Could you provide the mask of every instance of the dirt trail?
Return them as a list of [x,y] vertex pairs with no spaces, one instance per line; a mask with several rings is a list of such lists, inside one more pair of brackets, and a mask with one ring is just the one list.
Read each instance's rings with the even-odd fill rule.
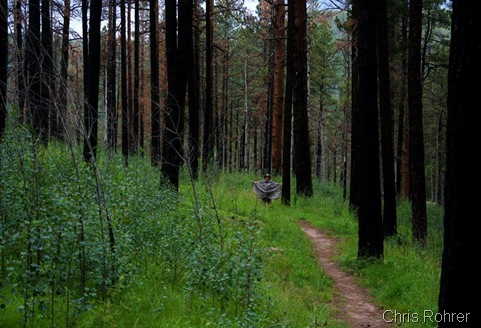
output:
[[301,221],[299,224],[306,234],[310,239],[319,264],[324,270],[328,276],[332,278],[337,295],[334,296],[334,303],[339,310],[341,318],[347,321],[352,328],[361,328],[365,327],[376,328],[393,327],[383,320],[383,310],[382,310],[370,302],[368,292],[363,288],[356,284],[354,276],[342,271],[337,264],[330,258],[336,254],[335,246],[336,241],[328,236],[322,231],[305,221]]

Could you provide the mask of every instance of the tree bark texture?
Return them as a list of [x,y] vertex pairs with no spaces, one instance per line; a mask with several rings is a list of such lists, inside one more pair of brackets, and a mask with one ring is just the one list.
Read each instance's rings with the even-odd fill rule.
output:
[[290,204],[291,182],[291,149],[292,127],[293,97],[294,80],[295,76],[294,67],[294,51],[296,34],[295,36],[295,25],[294,10],[292,10],[295,5],[294,2],[297,0],[288,0],[288,22],[287,35],[286,80],[284,104],[283,127],[283,150],[282,154],[283,158],[282,183],[282,191],[281,198],[282,204],[289,206]]
[[184,116],[185,98],[187,83],[187,72],[190,71],[188,66],[190,62],[190,47],[187,43],[187,40],[192,39],[188,36],[192,33],[192,27],[193,9],[192,0],[180,0],[177,14],[176,0],[168,0],[166,3],[166,47],[168,90],[165,114],[164,118],[165,128],[163,132],[162,172],[176,190],[178,190],[179,184],[179,174],[180,168],[183,162],[183,146]]
[[378,0],[377,17],[378,64],[379,88],[379,101],[381,133],[381,148],[383,183],[383,197],[384,201],[383,212],[384,235],[389,236],[396,234],[397,230],[396,195],[394,159],[393,126],[394,122],[390,96],[391,89],[390,84],[389,61],[388,36],[387,9],[386,0]]
[[308,108],[307,73],[307,16],[306,1],[300,0],[296,0],[294,8],[290,7],[289,12],[295,12],[295,29],[294,66],[295,73],[294,80],[293,108],[294,124],[294,139],[295,155],[294,160],[296,163],[296,194],[311,197],[313,193],[311,163]]
[[133,116],[132,133],[133,139],[132,144],[134,153],[138,152],[139,147],[140,125],[140,106],[139,102],[140,80],[140,0],[135,0],[134,3],[135,8],[134,11],[134,34],[135,32],[134,41],[134,76],[133,105],[133,109],[132,118]]
[[0,50],[0,142],[1,142],[4,132],[6,126],[7,108],[6,104],[7,100],[6,95],[7,97],[8,60],[8,47],[6,46],[8,43],[8,15],[7,0],[0,0],[0,43],[3,45]]
[[397,195],[402,195],[403,187],[402,189],[404,179],[408,179],[408,176],[404,175],[402,170],[404,154],[403,150],[404,142],[405,126],[406,118],[405,120],[406,95],[407,73],[407,53],[406,49],[407,43],[407,13],[404,13],[401,19],[401,33],[402,37],[401,46],[401,63],[400,82],[399,107],[398,120],[397,143],[396,170],[396,189]]
[[[476,260],[473,256],[476,249],[475,241],[477,230],[473,228],[474,214],[479,210],[477,193],[473,191],[473,186],[479,179],[479,168],[477,162],[472,157],[472,151],[477,147],[479,99],[476,81],[481,73],[481,42],[477,34],[478,18],[477,3],[470,1],[453,0],[453,5],[448,83],[447,155],[444,224],[444,248],[442,258],[442,268],[439,301],[439,313],[477,313],[476,303],[472,301],[477,294],[476,288],[472,288],[477,278],[475,267]],[[446,321],[438,324],[441,328],[455,326],[451,323]],[[476,319],[465,325],[472,327],[477,325]]]
[[194,0],[194,21],[194,32],[187,36],[186,42],[192,45],[190,57],[191,72],[188,76],[188,91],[189,113],[189,163],[193,178],[197,179],[198,175],[200,140],[200,28],[199,23],[200,19],[199,15],[198,0]]
[[151,151],[151,163],[155,166],[159,166],[161,161],[160,158],[160,148],[161,150],[160,137],[161,132],[160,125],[160,103],[159,80],[158,44],[157,28],[158,10],[158,2],[155,0],[150,0],[149,19],[150,17],[150,54],[151,76]]
[[92,158],[96,158],[98,138],[98,111],[99,89],[100,67],[100,53],[101,35],[100,31],[101,25],[102,1],[92,1],[90,11],[89,45],[88,56],[88,69],[85,73],[86,88],[84,114],[84,123],[85,127],[84,146],[83,153],[85,161],[89,162]]
[[116,4],[117,0],[109,0],[109,21],[108,44],[107,80],[107,149],[116,150],[117,146],[117,128],[118,122],[116,94],[117,83],[116,82],[116,71],[117,43],[116,31],[117,31],[116,21],[117,8]]
[[207,167],[212,159],[213,147],[213,136],[212,132],[213,124],[213,24],[214,4],[213,0],[207,0],[206,4],[206,61],[205,72],[206,76],[205,103],[204,116],[203,139],[203,155],[202,162],[204,172],[207,168]]
[[27,75],[26,83],[27,95],[27,107],[29,110],[30,121],[34,128],[36,136],[45,142],[48,131],[48,112],[45,111],[45,107],[40,105],[40,61],[41,55],[40,32],[40,4],[39,0],[29,1],[29,23],[26,36],[25,59],[25,71]]
[[351,210],[357,210],[359,203],[359,196],[360,190],[359,177],[361,173],[359,170],[359,159],[361,155],[359,152],[359,141],[360,137],[359,132],[360,113],[359,108],[359,74],[358,51],[358,0],[351,0],[352,10],[353,27],[351,31],[351,76],[352,80],[351,91],[351,104],[352,108],[351,119],[351,170],[350,183],[349,206]]
[[58,126],[57,108],[55,102],[56,98],[55,93],[53,52],[52,35],[50,12],[50,0],[42,0],[41,13],[42,26],[41,39],[42,48],[41,65],[41,103],[48,115],[47,119],[48,121],[47,126],[49,126],[49,133],[46,137],[52,136],[58,139],[59,135]]
[[121,51],[121,115],[122,146],[122,154],[124,158],[126,164],[128,163],[129,151],[129,131],[128,108],[127,71],[127,58],[126,25],[126,8],[125,0],[120,0],[120,14],[121,18],[120,27],[121,31],[120,35]]
[[379,161],[378,104],[377,65],[375,18],[376,14],[376,5],[374,1],[358,1],[359,14],[358,19],[358,38],[359,90],[359,141],[359,148],[358,169],[360,174],[358,178],[360,188],[358,212],[359,226],[358,257],[363,258],[379,258],[383,256],[383,230],[381,210],[380,174]]
[[70,22],[71,4],[70,0],[66,0],[64,4],[64,15],[62,35],[62,44],[61,61],[60,65],[61,73],[59,85],[59,96],[60,100],[58,116],[59,122],[59,132],[58,136],[60,140],[65,140],[65,135],[67,123],[68,99],[67,93],[68,87],[68,74],[70,39],[69,40],[70,26]]
[[282,130],[284,98],[285,59],[285,20],[286,10],[284,0],[278,0],[275,4],[275,19],[272,21],[275,22],[274,28],[275,48],[274,73],[274,92],[272,120],[272,172],[275,174],[280,174],[282,167]]
[[422,7],[422,0],[411,0],[409,4],[410,9],[408,63],[408,89],[409,115],[409,157],[410,179],[410,191],[412,206],[412,223],[413,241],[421,246],[425,246],[427,235],[425,168],[423,127],[422,102],[421,58]]

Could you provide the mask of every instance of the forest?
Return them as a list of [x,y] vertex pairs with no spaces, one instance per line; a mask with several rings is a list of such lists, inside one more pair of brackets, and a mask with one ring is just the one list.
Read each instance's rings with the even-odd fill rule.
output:
[[[475,81],[480,74],[481,43],[475,21],[475,1],[449,0],[147,0],[0,0],[0,139],[0,327],[474,327],[478,321],[474,307],[474,229],[469,225],[476,212],[474,142]],[[256,183],[280,183],[273,199],[262,199]]]

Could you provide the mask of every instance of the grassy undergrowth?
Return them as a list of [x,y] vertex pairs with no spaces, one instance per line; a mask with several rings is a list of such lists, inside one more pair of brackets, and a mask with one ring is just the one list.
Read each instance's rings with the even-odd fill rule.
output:
[[[386,318],[406,327],[433,327],[437,324],[423,319],[424,310],[436,312],[442,247],[442,209],[434,204],[428,204],[428,235],[427,246],[424,250],[412,244],[411,223],[411,209],[408,202],[400,201],[398,207],[398,235],[385,241],[385,253],[383,261],[363,261],[357,259],[357,220],[348,211],[346,202],[342,200],[340,187],[315,184],[315,196],[311,199],[295,198],[291,207],[283,207],[278,200],[267,206],[255,200],[246,188],[251,176],[230,175],[223,178],[216,188],[219,207],[234,214],[239,213],[246,214],[255,207],[258,218],[265,224],[262,234],[263,242],[280,252],[281,256],[268,259],[265,270],[275,278],[264,281],[267,287],[271,281],[281,296],[285,287],[293,282],[302,298],[289,303],[288,307],[298,306],[300,313],[305,313],[306,318],[312,315],[317,304],[325,302],[324,310],[332,296],[329,280],[321,274],[320,278],[310,269],[317,270],[309,244],[305,247],[306,238],[299,231],[296,221],[306,220],[318,227],[327,231],[340,241],[337,259],[343,268],[357,276],[359,283],[369,288],[374,302],[386,310],[390,310]],[[393,313],[405,314],[403,318],[392,316]],[[239,191],[232,197],[231,188]],[[281,304],[279,297],[277,307]]]
[[[177,198],[162,184],[159,191],[159,173],[143,159],[133,159],[127,169],[119,157],[100,154],[96,177],[92,169],[82,165],[80,150],[52,144],[47,150],[25,141],[20,146],[12,138],[3,144],[1,173],[2,283],[0,287],[0,327],[324,327],[344,327],[331,303],[334,292],[331,281],[318,266],[309,241],[297,224],[299,220],[305,220],[326,231],[340,241],[339,261],[343,267],[357,275],[360,283],[368,287],[379,306],[402,313],[436,309],[442,241],[441,211],[437,206],[429,205],[429,239],[427,249],[418,249],[411,244],[409,204],[399,204],[399,235],[385,242],[384,261],[368,262],[357,260],[357,222],[347,209],[338,187],[316,184],[313,199],[293,198],[291,207],[282,206],[279,199],[268,205],[259,201],[251,190],[251,181],[261,178],[249,174],[212,172],[193,185],[185,174],[181,180],[180,192]],[[107,212],[116,238],[115,259],[108,247]],[[81,271],[85,271],[87,283],[82,288]],[[85,239],[80,241],[80,227],[87,232]]]

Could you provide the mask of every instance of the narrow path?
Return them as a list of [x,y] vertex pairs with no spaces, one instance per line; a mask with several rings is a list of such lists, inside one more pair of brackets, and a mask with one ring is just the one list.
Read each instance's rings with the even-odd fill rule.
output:
[[303,221],[298,223],[310,239],[319,264],[334,283],[334,287],[337,292],[334,298],[334,303],[339,310],[341,318],[347,321],[352,328],[361,328],[365,327],[376,328],[393,327],[383,320],[383,311],[369,301],[369,296],[367,290],[356,284],[354,276],[342,271],[337,264],[330,258],[336,254],[335,246],[336,242],[333,238],[328,237],[325,233],[307,222]]

